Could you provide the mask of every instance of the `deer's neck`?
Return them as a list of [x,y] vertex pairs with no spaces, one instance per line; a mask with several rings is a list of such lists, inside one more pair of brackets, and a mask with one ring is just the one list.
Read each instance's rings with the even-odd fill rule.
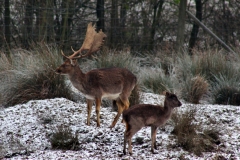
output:
[[85,93],[85,91],[83,87],[86,80],[85,75],[81,70],[79,67],[80,66],[76,66],[74,70],[68,75],[70,80],[75,88],[76,88],[80,91],[84,93]]
[[165,117],[170,118],[173,111],[173,107],[170,107],[172,106],[166,103],[164,103],[164,109]]

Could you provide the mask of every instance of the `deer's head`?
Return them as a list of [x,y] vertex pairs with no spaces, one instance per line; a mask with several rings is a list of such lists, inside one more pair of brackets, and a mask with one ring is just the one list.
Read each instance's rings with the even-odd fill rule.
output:
[[[63,64],[56,69],[56,73],[61,74],[67,74],[73,70],[73,68],[77,66],[77,61],[76,59],[87,57],[87,56],[92,55],[92,53],[96,52],[99,50],[103,43],[106,36],[101,30],[98,32],[95,31],[95,25],[92,25],[91,21],[88,25],[86,34],[85,39],[80,49],[76,51],[71,47],[73,54],[70,56],[66,56],[61,50],[62,55],[67,59]],[[86,53],[82,55],[82,51],[86,51]]]

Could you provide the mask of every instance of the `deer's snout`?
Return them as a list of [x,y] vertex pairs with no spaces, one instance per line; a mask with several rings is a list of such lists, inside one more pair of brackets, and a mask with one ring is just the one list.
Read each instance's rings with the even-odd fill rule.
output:
[[54,71],[56,72],[54,73],[61,74],[61,69],[59,68],[58,68]]
[[179,107],[183,104],[179,101],[178,106]]

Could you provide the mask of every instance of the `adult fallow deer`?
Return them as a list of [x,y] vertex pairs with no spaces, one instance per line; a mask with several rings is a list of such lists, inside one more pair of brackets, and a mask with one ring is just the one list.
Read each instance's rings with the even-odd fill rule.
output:
[[[77,51],[72,50],[74,53],[70,56],[65,56],[63,52],[60,53],[67,59],[64,63],[56,69],[56,73],[68,76],[73,86],[83,93],[87,100],[87,110],[88,114],[87,121],[87,125],[90,125],[90,119],[92,107],[94,100],[96,105],[97,125],[99,128],[100,124],[100,108],[102,99],[105,98],[115,100],[118,107],[118,112],[111,125],[110,128],[114,127],[121,114],[124,110],[128,109],[129,105],[129,97],[136,84],[137,80],[136,76],[127,69],[123,68],[109,68],[95,69],[85,73],[82,72],[77,63],[77,59],[85,57],[90,55],[95,52],[99,50],[103,43],[104,39],[106,36],[101,30],[98,32],[95,31],[95,26],[92,25],[92,23],[89,23],[87,29],[86,36],[81,48]],[[83,55],[82,51],[87,51]]]

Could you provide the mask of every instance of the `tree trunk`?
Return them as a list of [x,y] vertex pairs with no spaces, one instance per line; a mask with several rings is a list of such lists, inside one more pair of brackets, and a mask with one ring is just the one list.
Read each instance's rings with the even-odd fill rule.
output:
[[33,41],[32,37],[33,27],[32,29],[33,25],[33,17],[34,9],[33,11],[34,1],[32,0],[27,0],[26,5],[25,12],[24,25],[27,27],[23,27],[23,34],[24,32],[22,39],[23,40],[22,43],[24,47],[28,49],[32,41]]
[[10,5],[9,0],[5,0],[5,8],[4,17],[5,33],[4,32],[5,36],[5,42],[7,50],[8,50],[8,49],[10,46],[10,35],[11,37],[10,22],[11,18],[10,17]]
[[[199,30],[199,25],[195,22],[194,21],[193,27],[191,32],[191,36],[189,40],[189,54],[192,55],[193,49],[195,45],[197,38],[197,37]],[[196,18],[200,21],[202,21],[202,5],[201,0],[195,0],[196,6]]]
[[181,50],[183,45],[184,45],[184,40],[185,26],[186,12],[187,0],[180,0],[179,10],[178,23],[177,34],[177,38],[175,47],[175,51],[176,53],[181,52],[183,51]]
[[111,48],[116,48],[118,44],[118,35],[119,33],[118,28],[119,24],[118,15],[118,0],[112,0],[111,16],[110,37],[109,39],[111,43]]
[[74,2],[74,0],[66,0],[68,1],[63,1],[62,4],[61,8],[66,11],[62,13],[61,30],[60,28],[61,36],[61,47],[64,49],[67,44],[68,42],[69,44],[69,40],[71,29],[71,27],[70,27],[72,23],[72,18],[74,14],[74,10],[73,9],[75,5]]
[[104,0],[97,0],[96,11],[97,16],[98,20],[96,24],[96,28],[98,32],[101,28],[103,32],[105,31],[104,18]]
[[148,48],[149,50],[153,50],[154,48],[154,38],[156,31],[157,26],[159,23],[162,11],[163,7],[162,9],[164,2],[164,0],[158,0],[160,1],[155,1],[154,4],[153,9],[154,7],[153,11],[154,10],[153,20],[151,30],[150,40]]
[[120,30],[121,40],[121,44],[125,44],[124,43],[126,40],[126,30],[125,32],[126,28],[125,29],[126,25],[127,11],[127,5],[126,1],[127,2],[126,0],[122,0],[121,3],[120,18]]

